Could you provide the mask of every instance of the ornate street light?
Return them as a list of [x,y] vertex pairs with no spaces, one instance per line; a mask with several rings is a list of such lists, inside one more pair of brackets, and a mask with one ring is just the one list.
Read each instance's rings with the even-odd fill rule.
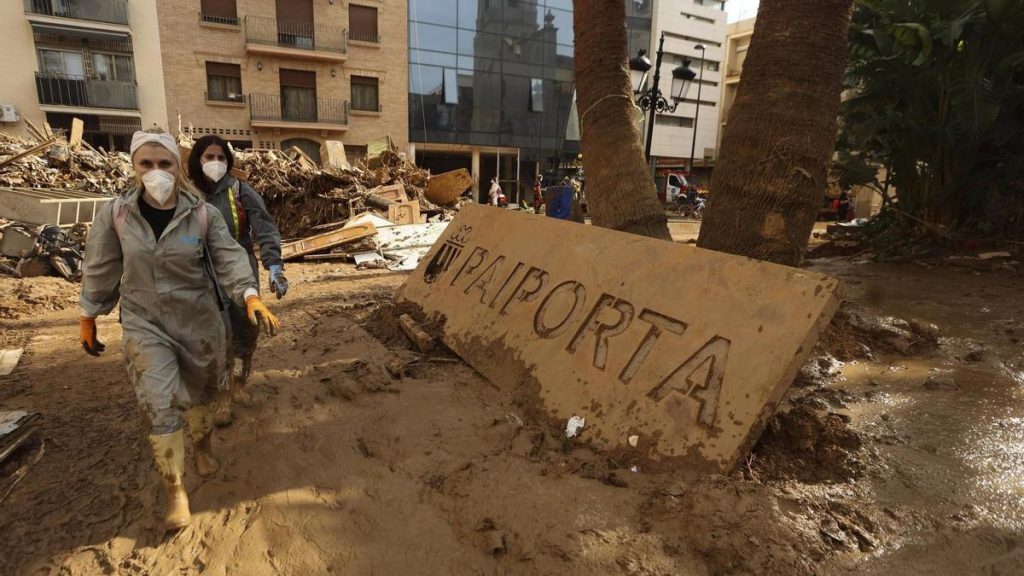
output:
[[663,32],[660,37],[654,70],[653,83],[648,89],[647,80],[652,65],[644,50],[640,50],[637,56],[629,60],[630,74],[637,105],[644,111],[649,111],[645,149],[646,158],[650,161],[654,126],[657,113],[673,113],[688,92],[689,88],[697,74],[689,68],[690,60],[686,60],[672,71],[673,80],[670,93],[671,103],[665,97],[660,89],[660,71],[664,53],[664,44],[665,36]]

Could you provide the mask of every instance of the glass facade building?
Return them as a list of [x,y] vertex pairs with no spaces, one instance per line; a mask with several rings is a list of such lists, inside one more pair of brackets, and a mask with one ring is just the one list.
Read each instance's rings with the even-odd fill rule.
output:
[[[507,182],[530,182],[535,169],[546,170],[553,159],[578,150],[578,143],[565,141],[573,97],[573,23],[572,0],[409,0],[409,110],[410,142],[417,146],[417,162],[436,171],[468,166],[468,154],[472,154],[482,185],[496,174],[505,188]],[[515,155],[502,164],[501,155]],[[498,157],[491,167],[490,156]]]

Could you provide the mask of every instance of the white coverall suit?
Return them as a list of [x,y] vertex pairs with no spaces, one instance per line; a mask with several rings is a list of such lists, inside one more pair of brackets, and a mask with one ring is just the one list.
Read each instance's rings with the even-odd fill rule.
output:
[[[155,241],[151,226],[141,215],[138,204],[141,188],[136,188],[114,206],[128,211],[120,239],[113,225],[113,209],[105,207],[99,210],[88,237],[80,304],[86,316],[108,315],[121,299],[122,348],[131,382],[154,435],[168,435],[182,428],[185,409],[210,403],[218,389],[226,389],[225,356],[225,332],[212,279],[204,272],[200,220],[196,208],[202,200],[180,189],[175,214],[160,239]],[[207,205],[208,227],[205,238],[219,283],[233,300],[244,308],[244,293],[257,288],[247,252],[233,239],[219,211]]]

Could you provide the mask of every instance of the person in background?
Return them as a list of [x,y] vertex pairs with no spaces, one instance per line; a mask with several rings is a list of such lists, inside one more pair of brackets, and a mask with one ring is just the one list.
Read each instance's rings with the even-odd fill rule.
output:
[[837,218],[838,222],[845,222],[851,219],[852,215],[852,204],[850,194],[848,190],[842,190],[838,199],[839,201],[837,213]]
[[[208,202],[222,215],[234,240],[246,251],[253,275],[259,281],[259,268],[253,246],[258,245],[263,266],[269,273],[269,289],[280,299],[288,292],[289,284],[285,277],[281,252],[281,236],[260,195],[247,184],[238,180],[230,174],[234,164],[234,156],[226,141],[215,135],[208,135],[196,140],[188,161],[189,176]],[[231,392],[224,392],[218,400],[214,420],[219,427],[232,422],[231,401],[250,406],[253,399],[246,387],[251,370],[259,333],[248,320],[245,309],[229,301],[223,313],[225,324],[229,331],[228,363]]]
[[193,443],[193,460],[199,476],[210,476],[220,468],[211,446],[213,424],[209,408],[217,390],[226,388],[225,357],[225,327],[219,319],[222,288],[237,305],[245,307],[249,322],[274,335],[281,324],[260,299],[245,250],[234,241],[220,213],[210,208],[184,177],[177,143],[172,136],[156,128],[134,134],[129,153],[136,178],[136,187],[97,212],[87,239],[81,294],[80,341],[87,354],[98,357],[105,349],[97,334],[96,317],[109,314],[120,301],[120,320],[123,329],[122,348],[128,375],[149,426],[149,443],[167,495],[164,526],[171,531],[188,525],[191,517],[183,478],[185,457],[184,430],[186,423]]
[[507,206],[507,199],[501,188],[497,177],[493,177],[491,182],[491,186],[489,192],[489,201],[492,206],[501,207]]

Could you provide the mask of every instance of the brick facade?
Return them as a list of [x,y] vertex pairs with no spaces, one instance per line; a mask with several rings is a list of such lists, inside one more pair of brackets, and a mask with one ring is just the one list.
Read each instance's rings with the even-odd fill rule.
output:
[[[161,0],[158,5],[161,48],[170,128],[186,130],[191,126],[197,135],[211,132],[233,141],[251,141],[254,147],[279,147],[281,142],[293,138],[303,138],[321,143],[325,140],[341,140],[348,147],[360,147],[387,134],[402,149],[408,144],[408,53],[407,0],[358,0],[355,4],[375,7],[378,11],[380,43],[348,41],[344,62],[323,62],[301,55],[297,57],[248,53],[246,46],[246,17],[276,19],[276,0],[237,0],[238,26],[201,22],[201,0]],[[350,76],[378,77],[381,113],[350,111],[347,130],[319,125],[307,127],[252,127],[250,120],[250,103],[212,102],[207,100],[206,62],[238,64],[241,72],[241,90],[243,94],[280,94],[280,72],[281,68],[316,72],[317,98],[351,101]],[[313,0],[315,25],[348,29],[349,2],[337,0]]]

